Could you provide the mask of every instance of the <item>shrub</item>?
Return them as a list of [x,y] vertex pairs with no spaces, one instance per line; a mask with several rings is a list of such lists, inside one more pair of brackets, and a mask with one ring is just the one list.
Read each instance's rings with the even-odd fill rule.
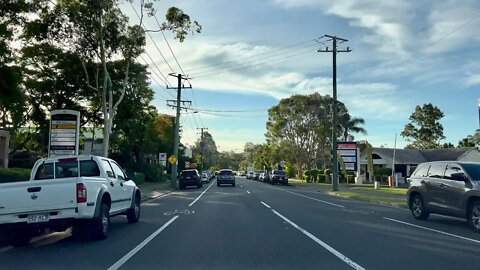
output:
[[145,181],[150,182],[162,182],[166,180],[165,174],[162,166],[158,164],[145,164],[143,167],[143,172],[145,175]]
[[322,183],[326,183],[326,175],[324,174],[318,174],[318,182]]
[[324,172],[325,175],[331,175],[332,173],[331,169],[325,169]]
[[320,173],[318,169],[312,169],[311,171],[310,169],[310,174],[312,182],[317,182],[318,180],[318,174]]
[[287,166],[286,169],[285,168],[288,178],[294,178],[296,175],[296,171],[294,167],[292,166]]
[[135,172],[135,176],[133,180],[134,180],[134,181],[137,186],[143,184],[145,181],[145,174],[143,173]]
[[14,182],[23,181],[28,181],[30,178],[30,174],[31,170],[30,169],[16,168],[11,168],[3,169],[4,168],[0,169],[0,183]]
[[312,179],[311,178],[311,174],[310,170],[305,170],[304,173],[303,177],[305,181],[306,180],[309,184],[310,183]]
[[382,182],[383,181],[387,181],[388,177],[389,176],[391,175],[391,171],[392,171],[390,168],[374,167],[374,170],[375,180]]

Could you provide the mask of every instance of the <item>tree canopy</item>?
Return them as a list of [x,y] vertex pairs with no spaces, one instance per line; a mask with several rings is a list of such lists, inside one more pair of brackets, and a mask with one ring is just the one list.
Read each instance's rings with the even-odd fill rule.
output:
[[413,112],[409,118],[411,123],[406,124],[401,134],[407,141],[412,142],[405,148],[424,149],[440,148],[440,141],[446,137],[443,134],[443,126],[439,122],[444,116],[443,112],[437,107],[429,103],[421,107],[417,104],[414,114]]

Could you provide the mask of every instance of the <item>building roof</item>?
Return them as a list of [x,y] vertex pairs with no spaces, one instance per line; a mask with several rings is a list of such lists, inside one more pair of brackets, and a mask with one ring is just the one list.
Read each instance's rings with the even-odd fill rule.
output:
[[[459,159],[468,152],[473,150],[476,148],[444,148],[440,149],[430,149],[426,150],[408,149],[396,149],[395,156],[395,164],[419,164],[424,162],[437,161],[455,161]],[[380,157],[392,159],[394,148],[372,148],[372,153],[378,154]]]
[[427,161],[453,161],[457,160],[462,156],[469,151],[470,151],[474,148],[446,148],[444,149],[436,149],[420,150],[420,151]]
[[[421,154],[419,150],[413,149],[396,149],[395,152],[395,163],[398,164],[417,164],[421,163],[426,162],[426,161],[425,157]],[[387,157],[391,159],[393,158],[393,153],[394,149],[392,148],[372,148],[372,153],[375,153],[382,157],[382,158]]]

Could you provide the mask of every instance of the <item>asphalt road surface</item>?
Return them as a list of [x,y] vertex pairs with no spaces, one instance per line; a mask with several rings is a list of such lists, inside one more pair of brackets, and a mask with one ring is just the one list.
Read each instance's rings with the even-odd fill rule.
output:
[[109,238],[103,241],[91,241],[74,239],[69,232],[53,234],[35,239],[29,247],[19,248],[8,247],[0,249],[0,269],[223,269],[477,269],[478,251],[480,247],[480,235],[472,231],[463,220],[433,215],[426,221],[415,221],[408,210],[328,196],[311,189],[268,185],[237,176],[237,187],[225,186],[217,187],[215,182],[205,184],[201,190],[195,188],[174,192],[164,197],[143,203],[140,223],[128,224],[124,216],[112,217]]

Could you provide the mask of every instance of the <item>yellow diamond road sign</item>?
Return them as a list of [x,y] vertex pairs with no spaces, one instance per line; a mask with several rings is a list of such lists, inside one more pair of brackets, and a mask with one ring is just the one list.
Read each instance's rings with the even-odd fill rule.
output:
[[176,155],[171,155],[168,159],[169,163],[173,165],[176,163],[177,159],[175,156]]

